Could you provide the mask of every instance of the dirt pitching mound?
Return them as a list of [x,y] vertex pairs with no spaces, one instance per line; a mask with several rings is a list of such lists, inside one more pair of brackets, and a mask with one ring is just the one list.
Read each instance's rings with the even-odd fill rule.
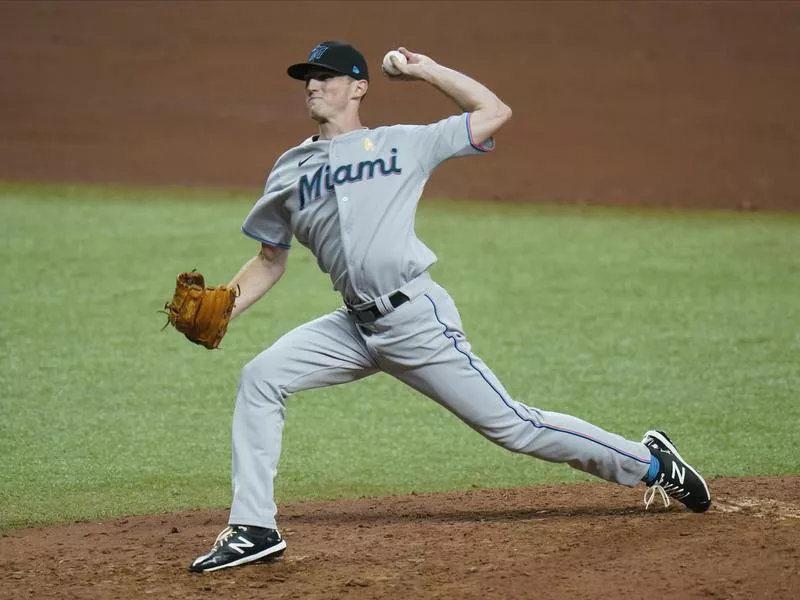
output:
[[710,483],[716,501],[710,511],[699,516],[675,507],[645,513],[640,492],[605,484],[554,486],[285,505],[281,510],[281,526],[289,547],[280,560],[203,575],[191,574],[185,569],[191,560],[209,547],[228,514],[222,509],[11,531],[0,537],[2,598],[368,598],[642,598],[650,596],[662,598],[795,598],[800,581],[800,478],[720,478]]

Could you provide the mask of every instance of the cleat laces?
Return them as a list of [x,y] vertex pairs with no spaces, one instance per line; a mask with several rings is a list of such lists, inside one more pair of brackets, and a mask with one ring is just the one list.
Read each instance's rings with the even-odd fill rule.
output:
[[228,526],[220,532],[215,541],[215,546],[221,546],[230,538],[236,533],[232,527]]
[[647,510],[655,501],[659,494],[666,509],[670,506],[670,497],[680,501],[682,501],[691,494],[681,486],[671,482],[663,476],[660,479],[646,490],[644,495],[645,509]]
[[660,496],[664,505],[664,509],[670,507],[670,500],[669,496],[662,485],[655,484],[646,489],[644,494],[645,510],[648,510],[657,498],[657,494],[660,494]]

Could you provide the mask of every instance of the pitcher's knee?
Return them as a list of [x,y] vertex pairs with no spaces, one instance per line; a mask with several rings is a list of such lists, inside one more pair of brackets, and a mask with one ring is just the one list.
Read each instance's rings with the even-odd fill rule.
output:
[[257,357],[245,365],[241,370],[239,386],[239,397],[244,396],[252,400],[265,400],[273,402],[283,402],[286,396],[282,391],[282,387],[277,372],[262,360]]
[[259,363],[258,357],[256,357],[243,366],[240,373],[240,382],[243,384],[251,384],[262,378],[262,369]]
[[512,452],[519,453],[528,453],[535,437],[538,431],[531,423],[525,422],[519,422],[521,423],[499,429],[483,430],[482,432],[485,437],[494,443]]

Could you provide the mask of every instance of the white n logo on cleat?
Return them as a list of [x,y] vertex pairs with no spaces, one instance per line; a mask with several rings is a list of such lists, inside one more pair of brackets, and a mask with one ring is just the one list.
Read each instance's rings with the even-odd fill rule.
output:
[[686,472],[686,468],[681,466],[676,462],[672,462],[672,477],[678,479],[681,485],[685,484],[684,483]]
[[229,542],[228,547],[236,551],[241,554],[244,554],[244,550],[241,548],[250,548],[254,546],[254,544],[245,538],[240,535],[237,539],[241,541],[241,543],[235,542]]

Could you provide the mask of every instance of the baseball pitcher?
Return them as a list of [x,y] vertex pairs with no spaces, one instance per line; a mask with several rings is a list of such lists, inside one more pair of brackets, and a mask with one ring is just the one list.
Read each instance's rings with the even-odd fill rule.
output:
[[288,67],[288,75],[304,83],[305,104],[319,131],[279,157],[268,177],[264,192],[245,219],[241,230],[259,243],[259,249],[225,288],[207,288],[200,273],[182,274],[168,310],[170,321],[191,340],[210,348],[217,346],[229,323],[267,293],[283,275],[293,239],[310,249],[344,301],[342,307],[287,333],[242,368],[233,422],[232,503],[228,524],[210,550],[190,563],[190,571],[208,572],[280,556],[287,547],[277,528],[273,484],[280,453],[286,401],[295,392],[350,382],[383,370],[440,404],[486,438],[508,450],[569,466],[628,487],[646,482],[646,506],[659,495],[667,505],[671,496],[696,513],[706,511],[712,502],[705,480],[681,456],[664,431],[648,430],[641,441],[631,441],[572,416],[541,410],[515,401],[486,364],[472,350],[453,299],[427,272],[437,257],[415,234],[414,217],[425,183],[439,164],[451,158],[483,154],[495,149],[494,135],[511,119],[512,110],[482,84],[427,57],[401,48],[383,73],[401,80],[421,80],[449,97],[459,112],[430,125],[396,125],[370,129],[362,125],[358,111],[371,81],[364,56],[349,44],[328,40],[315,46],[306,61]]

